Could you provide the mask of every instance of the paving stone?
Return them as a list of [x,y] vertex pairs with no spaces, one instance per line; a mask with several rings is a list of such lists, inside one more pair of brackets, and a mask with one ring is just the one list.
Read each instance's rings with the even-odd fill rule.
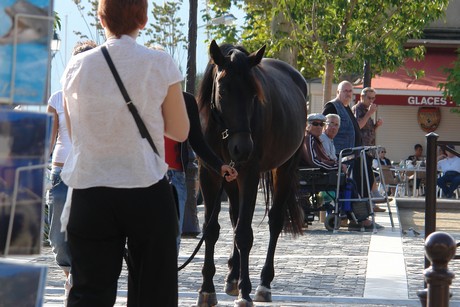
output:
[[[369,247],[372,233],[349,232],[345,229],[339,229],[337,233],[328,232],[322,223],[315,221],[305,230],[303,235],[296,238],[284,233],[280,236],[275,257],[275,277],[272,284],[272,293],[278,302],[264,304],[256,303],[257,307],[268,306],[390,306],[395,306],[387,302],[363,301]],[[228,204],[224,201],[219,218],[221,228],[219,240],[216,245],[215,256],[216,272],[214,279],[219,298],[219,306],[233,306],[233,298],[222,293],[227,272],[227,261],[233,245],[233,234],[228,215]],[[418,299],[416,293],[423,288],[423,276],[424,258],[423,237],[402,237],[403,249],[407,274],[408,298],[413,300],[398,306],[416,306],[413,301]],[[264,263],[268,242],[268,218],[264,217],[265,209],[261,195],[259,195],[252,225],[254,233],[254,243],[250,256],[250,276],[253,290],[252,295],[260,280],[260,272]],[[48,265],[47,289],[44,302],[46,306],[62,306],[64,275],[55,262],[50,247],[43,247],[41,255],[30,257],[29,261]],[[204,245],[191,263],[179,273],[180,306],[193,306],[202,281],[201,270],[204,258]],[[184,263],[200,241],[196,238],[182,238],[178,264]],[[126,306],[127,272],[125,265],[119,280],[119,293],[116,306]],[[454,279],[451,288],[453,300],[460,301],[460,279]],[[455,272],[460,272],[460,260],[453,260],[448,267]],[[203,206],[199,206],[199,219],[203,222]],[[460,240],[460,232],[452,234],[456,240]],[[342,297],[349,300],[341,301]]]

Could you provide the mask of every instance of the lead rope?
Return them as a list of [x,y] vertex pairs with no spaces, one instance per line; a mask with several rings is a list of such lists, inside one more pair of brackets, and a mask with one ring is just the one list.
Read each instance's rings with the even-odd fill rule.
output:
[[[216,198],[214,207],[208,222],[206,226],[203,229],[202,233],[203,233],[201,238],[193,252],[190,256],[178,269],[178,271],[180,271],[188,265],[194,258],[200,249],[204,241],[207,234],[207,226],[212,222],[216,215],[217,210],[217,204],[219,203],[221,195],[222,194],[224,185],[223,182],[224,179],[222,179],[221,187],[220,188]],[[226,174],[224,177],[227,176]]]

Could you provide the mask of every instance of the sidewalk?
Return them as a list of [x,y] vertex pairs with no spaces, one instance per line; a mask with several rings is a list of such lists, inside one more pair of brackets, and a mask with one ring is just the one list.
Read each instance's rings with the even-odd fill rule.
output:
[[[424,255],[423,244],[424,234],[417,236],[409,232],[403,236],[400,227],[395,201],[390,204],[396,228],[392,230],[388,213],[377,213],[376,221],[387,228],[377,233],[361,232],[349,232],[344,228],[339,229],[337,233],[328,232],[322,223],[316,221],[306,229],[304,235],[296,238],[284,234],[280,238],[275,257],[275,276],[272,286],[273,303],[254,303],[257,306],[421,306],[416,293],[423,288],[423,277]],[[219,306],[233,306],[234,298],[226,295],[223,291],[224,281],[227,270],[226,264],[232,245],[232,232],[228,215],[228,204],[224,202],[219,219],[221,230],[215,253],[216,273],[214,280],[216,286]],[[268,218],[264,216],[264,206],[260,194],[253,222],[254,244],[250,257],[250,271],[253,288],[252,295],[259,282],[259,275],[264,262],[268,241]],[[197,292],[200,287],[204,250],[204,245],[192,262],[179,273],[179,306],[192,306],[196,303]],[[41,256],[26,258],[27,261],[49,265],[48,278],[44,306],[62,306],[64,292],[63,285],[63,274],[55,264],[49,247],[44,247]],[[198,239],[192,238],[183,238],[179,258],[179,265],[185,262],[196,246]],[[119,293],[116,306],[126,306],[126,268],[119,279]],[[449,306],[460,306],[460,281],[454,279],[450,289],[453,295]],[[460,260],[450,261],[449,269],[455,272],[460,272]],[[200,221],[203,222],[203,207],[199,206]],[[460,233],[450,233],[456,240],[460,240]]]

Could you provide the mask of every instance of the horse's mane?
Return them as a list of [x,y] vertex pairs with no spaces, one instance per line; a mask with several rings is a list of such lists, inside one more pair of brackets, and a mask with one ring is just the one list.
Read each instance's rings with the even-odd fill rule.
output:
[[[216,64],[212,63],[212,58],[208,63],[205,70],[198,95],[197,100],[200,111],[205,115],[205,118],[208,118],[213,88],[213,84],[216,72]],[[249,56],[251,54],[242,46],[235,46],[231,44],[224,44],[219,47],[223,55],[228,56],[232,55],[236,58],[245,57]],[[252,71],[251,70],[250,75],[254,82],[255,89],[260,102],[264,102],[264,96],[262,87]],[[240,51],[234,53],[235,50]]]

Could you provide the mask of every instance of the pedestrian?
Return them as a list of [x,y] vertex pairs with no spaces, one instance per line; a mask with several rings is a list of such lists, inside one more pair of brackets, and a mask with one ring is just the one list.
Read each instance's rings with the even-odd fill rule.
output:
[[[49,179],[51,187],[46,194],[45,201],[48,208],[47,218],[49,226],[49,240],[56,262],[63,271],[65,275],[65,281],[64,285],[65,293],[65,299],[66,301],[72,284],[70,272],[71,262],[71,257],[68,245],[65,239],[65,235],[61,230],[61,224],[60,219],[66,199],[68,187],[62,180],[60,175],[66,159],[70,151],[71,143],[69,135],[65,116],[63,99],[61,89],[50,97],[48,101],[47,112],[54,115],[50,146],[50,152],[52,153],[51,164],[51,169]],[[74,48],[72,55],[74,56],[83,52],[94,48],[98,45],[93,41],[89,40],[88,41],[78,42]]]
[[[146,48],[136,42],[139,32],[147,23],[147,0],[100,0],[98,6],[98,16],[107,38],[104,44],[71,59],[65,70],[62,80],[66,111],[72,147],[61,174],[65,183],[73,189],[67,231],[72,260],[71,265],[73,284],[69,295],[68,306],[113,306],[116,300],[118,278],[122,269],[122,264],[126,243],[129,251],[129,264],[127,306],[178,306],[177,246],[178,220],[173,196],[165,174],[168,167],[164,158],[164,135],[176,141],[183,142],[188,136],[189,124],[181,88],[182,75],[170,55],[164,52]],[[131,100],[126,103],[102,50],[107,51]],[[135,105],[154,145],[147,140],[145,130],[141,132],[128,107]]]
[[[376,131],[383,123],[383,119],[379,118],[375,123],[372,118],[378,109],[376,102],[376,91],[371,87],[366,87],[361,91],[360,100],[357,104],[352,107],[352,110],[358,122],[362,137],[363,146],[376,146]],[[373,199],[373,203],[386,203],[387,201],[386,196],[384,196],[379,193],[377,184],[373,171],[368,172],[369,183],[371,187],[371,195]],[[370,170],[369,165],[371,165],[375,155],[375,151],[371,150],[366,153],[367,155],[368,170]],[[374,212],[383,212],[387,210],[374,204]],[[390,201],[393,199],[387,199]]]
[[[326,103],[323,110],[323,115],[334,114],[338,114],[341,119],[341,124],[338,132],[334,140],[336,151],[340,153],[342,150],[362,146],[362,140],[360,128],[358,122],[351,109],[350,105],[353,95],[353,85],[348,81],[341,81],[338,86],[336,98]],[[369,191],[364,185],[363,179],[361,175],[361,160],[359,156],[350,162],[349,169],[353,179],[356,183],[360,197],[369,198]],[[359,225],[350,225],[349,230],[359,229]],[[369,162],[368,171],[372,173],[372,161]],[[372,228],[373,226],[367,223],[365,227]]]

